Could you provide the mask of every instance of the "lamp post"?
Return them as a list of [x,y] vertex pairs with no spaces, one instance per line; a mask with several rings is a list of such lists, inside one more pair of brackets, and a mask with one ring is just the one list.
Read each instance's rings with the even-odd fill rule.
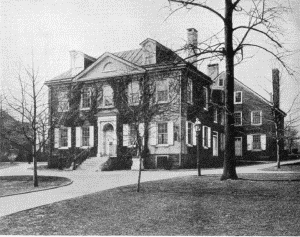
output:
[[200,141],[199,143],[200,137],[201,127],[201,123],[197,117],[195,123],[195,125],[194,123],[196,133],[196,137],[197,151],[197,164],[198,176],[201,176],[201,172],[200,155]]

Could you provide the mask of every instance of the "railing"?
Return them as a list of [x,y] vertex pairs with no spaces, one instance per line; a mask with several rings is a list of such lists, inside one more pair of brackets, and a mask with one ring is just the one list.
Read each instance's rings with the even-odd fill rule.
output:
[[79,165],[80,165],[89,157],[90,153],[90,149],[86,149],[82,151],[74,157],[73,166],[73,170],[76,170]]

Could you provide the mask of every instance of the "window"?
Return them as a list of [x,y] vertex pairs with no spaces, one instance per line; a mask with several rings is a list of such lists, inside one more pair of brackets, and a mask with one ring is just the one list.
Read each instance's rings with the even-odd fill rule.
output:
[[58,112],[64,112],[69,110],[68,92],[69,91],[60,91],[58,94]]
[[261,135],[253,135],[253,150],[260,150],[261,148]]
[[158,123],[158,144],[168,144],[168,123]]
[[193,131],[193,123],[189,122],[188,121],[187,134],[188,132],[187,136],[188,140],[187,138],[187,143],[191,145],[193,144],[192,137],[193,139],[193,133],[192,135]]
[[140,93],[139,92],[139,82],[131,82],[133,83],[129,83],[128,88],[128,103],[131,105],[138,104],[139,102]]
[[213,140],[213,156],[218,156],[218,148],[219,150],[218,145],[219,147],[218,140],[218,132],[213,132],[213,138],[212,136]]
[[89,132],[89,127],[83,127],[82,130],[82,146],[89,146],[90,133]]
[[168,80],[159,80],[161,81],[157,81],[156,85],[157,89],[156,87],[157,95],[157,102],[160,103],[168,102]]
[[102,87],[102,91],[101,88],[98,93],[98,97],[97,99],[99,108],[100,107],[112,107],[114,106],[113,97],[113,90],[110,85],[106,85]]
[[136,130],[135,130],[133,125],[130,126],[129,137],[129,145],[131,146],[135,145],[137,133]]
[[242,112],[234,112],[234,118],[235,124],[234,125],[238,126],[242,125]]
[[188,103],[192,103],[192,98],[193,100],[192,95],[193,94],[192,87],[192,80],[190,79],[188,79],[187,90],[187,101]]
[[90,88],[84,88],[82,91],[82,104],[81,108],[83,109],[88,108],[90,108],[91,103]]
[[208,95],[208,88],[207,87],[203,87],[203,97],[205,104],[204,105],[204,109],[207,110],[208,110],[208,98],[209,100]]
[[237,91],[235,92],[234,93],[234,104],[242,104],[242,91]]
[[66,128],[62,128],[58,131],[60,131],[59,146],[62,147],[68,147],[68,129]]
[[223,78],[219,78],[219,86],[223,87],[222,86],[224,85],[224,81]]
[[254,125],[261,125],[262,123],[262,111],[252,111],[251,114],[251,124]]
[[218,109],[216,108],[214,108],[214,116],[213,114],[214,118],[214,123],[218,123]]

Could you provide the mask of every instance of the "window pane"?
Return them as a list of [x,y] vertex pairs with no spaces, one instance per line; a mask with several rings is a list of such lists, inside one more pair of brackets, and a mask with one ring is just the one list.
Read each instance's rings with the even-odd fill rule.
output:
[[90,94],[89,89],[84,89],[82,93],[82,108],[89,108],[90,106]]
[[253,120],[252,123],[255,124],[260,124],[261,122],[261,120],[260,111],[254,111],[253,113],[252,111],[252,116]]
[[158,144],[168,144],[168,136],[167,123],[159,123],[158,126]]
[[261,136],[259,135],[253,135],[253,149],[261,149]]
[[83,127],[82,130],[82,146],[89,146],[89,127]]
[[62,128],[64,129],[60,129],[60,147],[67,147],[68,145],[68,136],[67,132],[68,134],[68,129],[66,128]]
[[242,116],[241,112],[236,112],[235,114],[234,112],[235,125],[241,125],[242,123]]
[[242,99],[241,98],[241,92],[236,92],[235,95],[235,102],[240,103]]

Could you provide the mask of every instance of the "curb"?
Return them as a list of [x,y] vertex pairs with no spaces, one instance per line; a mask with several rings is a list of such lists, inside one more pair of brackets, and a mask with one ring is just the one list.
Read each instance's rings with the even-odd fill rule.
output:
[[19,193],[4,195],[0,195],[0,199],[6,197],[19,195],[31,193],[36,192],[44,191],[58,188],[68,186],[72,184],[74,182],[71,180],[66,183],[58,186],[53,186],[48,188],[44,188],[37,190],[27,191]]

